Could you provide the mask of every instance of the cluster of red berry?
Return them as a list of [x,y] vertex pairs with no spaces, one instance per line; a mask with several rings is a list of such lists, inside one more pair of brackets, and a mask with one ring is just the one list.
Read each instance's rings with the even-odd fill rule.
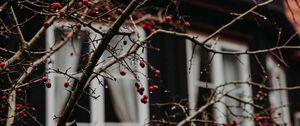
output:
[[[171,17],[173,16],[168,15],[170,16],[166,16],[165,19],[165,21],[168,23],[172,23],[173,18]],[[188,27],[190,27],[190,22],[186,21],[183,21],[183,26]],[[181,22],[181,20],[177,20],[176,23],[178,26]]]
[[[125,76],[126,74],[125,70],[123,69],[122,68],[119,72],[119,73],[121,76]],[[141,60],[139,63],[140,67],[143,68],[145,67],[145,62]]]
[[271,126],[270,121],[271,123],[272,119],[270,116],[261,116],[257,115],[254,120],[256,124],[258,124],[260,126]]
[[47,77],[46,76],[42,76],[41,79],[44,83],[47,88],[51,88],[52,84],[49,82]]
[[156,24],[153,20],[148,20],[144,21],[144,23],[142,24],[142,28],[149,32],[152,32],[153,30],[158,28]]
[[264,91],[258,91],[258,93],[256,95],[254,99],[257,100],[264,100],[264,98],[268,96],[268,94],[263,92]]
[[135,85],[137,92],[141,95],[142,95],[141,99],[139,100],[143,103],[146,104],[148,101],[148,97],[145,93],[145,95],[143,95],[145,90],[145,89],[141,84],[137,83],[135,83]]
[[[47,77],[46,76],[42,76],[41,79],[45,84],[45,85],[47,88],[51,88],[52,84],[49,82]],[[70,85],[70,83],[66,81],[67,82],[63,82],[65,83],[63,84],[65,88],[69,87]]]

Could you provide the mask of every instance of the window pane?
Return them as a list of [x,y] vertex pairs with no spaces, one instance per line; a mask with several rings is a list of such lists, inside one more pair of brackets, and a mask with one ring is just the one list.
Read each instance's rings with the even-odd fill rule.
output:
[[199,61],[200,65],[200,71],[199,69],[200,73],[200,81],[207,82],[212,82],[211,79],[211,72],[210,70],[211,66],[210,68],[211,63],[212,55],[205,50],[204,49],[200,49],[200,63]]
[[137,95],[137,93],[134,85],[136,81],[132,79],[128,79],[126,78],[124,79],[117,79],[116,81],[112,80],[107,80],[105,81],[106,85],[105,92],[105,121],[108,122],[138,122],[139,118],[138,105],[143,103],[138,102]]

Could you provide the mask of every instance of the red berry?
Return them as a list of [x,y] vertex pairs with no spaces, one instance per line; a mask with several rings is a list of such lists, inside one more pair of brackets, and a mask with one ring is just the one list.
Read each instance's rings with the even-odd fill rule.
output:
[[5,64],[1,62],[0,65],[1,68],[4,68],[5,66]]
[[66,88],[71,84],[69,82],[64,82],[64,87]]
[[7,96],[5,95],[1,97],[1,99],[6,100],[7,98]]
[[141,99],[140,101],[145,104],[147,103],[147,100],[145,99]]
[[20,88],[19,88],[15,91],[18,93],[22,93],[24,91]]
[[5,69],[6,72],[10,72],[10,69],[8,68]]
[[137,92],[141,95],[142,95],[145,89],[142,87],[141,87],[137,89]]
[[41,80],[45,82],[49,80],[48,79],[46,76],[42,76],[44,77],[41,77]]
[[16,108],[20,108],[24,106],[21,104],[16,104],[16,106],[15,104]]
[[147,100],[148,98],[148,96],[147,95],[143,95],[142,98],[143,99]]
[[2,109],[7,109],[5,108],[9,107],[3,104],[1,106]]
[[257,116],[256,115],[255,122],[258,122],[263,119],[261,116]]
[[50,26],[49,22],[44,22],[43,25],[46,29],[47,28]]
[[154,91],[156,89],[152,86],[151,86],[147,89],[150,91]]
[[98,15],[97,14],[99,10],[98,8],[94,8],[90,10],[90,14],[94,15]]
[[160,70],[155,70],[154,73],[155,78],[156,77],[160,77],[161,73]]
[[76,27],[79,31],[81,29],[81,25],[82,24],[78,23],[77,22]]
[[190,23],[186,21],[185,23],[184,21],[184,26],[187,27],[191,26],[190,25]]
[[88,2],[90,1],[86,0],[81,1],[84,3],[82,4],[88,4]]
[[21,118],[25,118],[29,115],[24,111],[21,111],[23,112],[20,112],[20,116]]
[[138,89],[140,86],[140,84],[136,83],[135,82],[135,87]]
[[93,2],[90,2],[90,0],[87,4],[88,7],[92,7],[93,6]]
[[145,66],[145,62],[141,60],[139,64],[143,69]]
[[166,16],[166,22],[169,23],[172,21],[172,17],[170,16]]
[[46,82],[48,83],[45,83],[45,85],[47,88],[51,88],[52,84],[50,82]]
[[52,7],[55,9],[60,9],[61,8],[61,4],[57,2],[56,2],[52,4]]
[[32,112],[36,112],[37,111],[35,107],[32,107],[31,110]]
[[120,75],[125,76],[126,74],[127,73],[123,70],[120,70]]
[[158,89],[158,85],[154,85],[150,86],[148,90],[150,91],[154,91],[154,90]]
[[156,84],[152,86],[156,89],[158,89],[158,85],[157,86]]
[[62,16],[65,16],[66,14],[64,10],[62,10],[58,13]]
[[231,126],[237,126],[237,122],[234,120],[233,119]]

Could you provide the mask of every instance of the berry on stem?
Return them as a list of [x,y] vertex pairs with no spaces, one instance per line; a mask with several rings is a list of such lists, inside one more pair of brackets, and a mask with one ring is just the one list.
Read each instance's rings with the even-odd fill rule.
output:
[[184,26],[187,27],[191,26],[190,25],[190,23],[186,21],[185,23],[184,21]]
[[4,94],[1,98],[1,99],[6,100],[8,97],[5,95]]
[[24,106],[21,104],[16,104],[15,107],[18,108],[22,108]]
[[25,118],[29,115],[24,111],[21,111],[23,112],[20,112],[20,116],[21,118]]
[[52,4],[52,7],[55,9],[60,9],[62,7],[60,3],[56,2]]
[[137,90],[137,92],[141,95],[143,95],[144,89],[145,91],[144,87],[139,87]]
[[81,25],[82,24],[78,23],[77,22],[76,27],[79,31],[81,29]]
[[5,65],[2,61],[0,64],[1,69],[2,68],[6,67],[5,66]]
[[47,88],[51,88],[52,84],[50,82],[46,82],[45,85]]
[[120,70],[120,75],[125,76],[126,74],[127,73],[123,70]]
[[42,76],[41,79],[41,80],[45,82],[49,80],[48,79],[46,76]]
[[32,112],[36,112],[38,110],[34,107],[32,107],[31,110]]
[[88,7],[92,7],[93,6],[93,2],[89,1],[87,4]]
[[143,69],[145,66],[145,62],[141,60],[139,63],[139,64]]
[[43,23],[43,25],[46,29],[47,28],[50,26],[49,21],[48,23],[47,21]]
[[68,82],[64,82],[64,86],[65,88],[69,87],[70,83]]
[[5,69],[6,72],[10,72],[10,69],[8,68]]
[[20,88],[19,88],[15,91],[18,93],[22,93],[24,91]]
[[87,0],[82,0],[83,4],[88,4],[89,1]]
[[62,16],[65,16],[66,14],[64,10],[62,10],[58,13]]
[[172,17],[170,16],[166,16],[166,22],[169,23],[172,21]]
[[146,99],[148,99],[148,95],[143,95],[142,99],[148,100]]
[[159,71],[158,69],[154,71],[154,76],[156,77],[160,77],[161,74],[160,69]]
[[150,86],[148,90],[150,91],[154,91],[154,90],[158,89],[158,85],[154,85]]
[[135,87],[138,89],[140,86],[140,84],[136,83],[135,82]]

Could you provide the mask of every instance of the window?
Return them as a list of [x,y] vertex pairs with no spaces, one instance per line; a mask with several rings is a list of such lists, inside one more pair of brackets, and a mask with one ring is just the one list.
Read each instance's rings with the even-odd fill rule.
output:
[[[198,96],[205,96],[209,95],[210,91],[218,86],[225,83],[229,83],[233,81],[247,82],[250,78],[249,58],[248,55],[232,55],[214,54],[207,52],[203,49],[199,47],[195,47],[193,58],[191,64],[189,61],[192,55],[193,46],[192,42],[188,41],[187,44],[187,66],[190,71],[188,71],[188,83],[189,101],[190,113],[195,112],[195,108],[201,107],[199,102],[203,102],[203,97]],[[209,113],[213,113],[212,118],[218,123],[226,123],[233,120],[237,120],[239,124],[244,125],[253,125],[252,120],[248,119],[241,118],[238,116],[233,116],[233,114],[238,115],[251,117],[251,113],[253,113],[253,109],[250,105],[244,104],[229,97],[225,97],[220,100],[224,103],[219,102],[214,104],[214,105]],[[230,85],[223,88],[218,88],[218,93],[230,92],[229,95],[238,98],[247,102],[252,102],[252,89],[250,85],[244,84],[239,84],[237,85]],[[222,51],[243,51],[247,50],[246,46],[236,44],[223,40],[219,40],[215,43],[208,43],[211,47],[217,50]],[[200,41],[205,37],[198,36],[198,40]],[[242,108],[238,106],[244,106]],[[224,105],[226,103],[227,107]]]
[[[269,94],[270,105],[272,109],[272,117],[276,123],[280,124],[284,124],[285,123],[290,124],[290,116],[288,100],[288,95],[286,90],[272,90],[274,91],[270,91]],[[270,75],[270,87],[273,88],[284,88],[287,86],[286,83],[286,79],[284,69],[277,63],[273,60],[271,56],[267,56],[266,61],[266,63],[267,69]]]
[[[80,126],[99,125],[112,126],[139,126],[144,124],[148,121],[149,115],[148,104],[144,104],[140,103],[140,97],[135,90],[134,84],[136,80],[130,72],[125,69],[122,65],[117,64],[110,67],[108,72],[104,73],[103,76],[99,77],[91,82],[91,89],[96,89],[94,91],[95,95],[100,96],[96,99],[88,96],[83,96],[79,102],[82,107],[77,106],[74,111],[74,117],[70,118],[76,118],[77,124]],[[90,41],[96,39],[100,39],[100,36],[87,28],[82,28],[80,32],[80,36],[72,38],[72,41],[67,44],[52,56],[50,62],[47,66],[47,71],[58,69],[61,71],[68,71],[68,74],[73,74],[77,77],[80,77],[80,65],[84,65],[88,58],[87,56],[85,61],[83,55],[94,50],[98,43],[96,42],[90,45]],[[47,76],[53,85],[52,87],[46,90],[46,126],[54,126],[56,122],[53,118],[59,115],[66,100],[72,87],[64,88],[63,83],[68,80],[71,83],[75,83],[75,81],[62,74],[57,74],[49,72]],[[57,42],[59,38],[67,29],[62,28],[61,25],[69,25],[73,22],[57,22],[46,30],[46,45],[48,49]],[[111,45],[119,49],[118,54],[127,51],[132,44],[127,36],[123,39],[121,36],[117,36],[112,39]],[[136,67],[136,63],[128,59],[119,62],[127,62],[132,70],[137,71],[137,77],[146,89],[148,84],[145,74],[147,76],[147,69],[145,68]],[[108,51],[105,51],[102,57],[100,58],[98,68],[102,64],[114,58]],[[127,72],[126,76],[119,76],[119,70],[123,68]],[[145,36],[144,31],[138,28],[138,33],[141,39]],[[146,59],[146,52],[142,52],[142,50],[138,50],[138,52],[142,58]],[[127,41],[127,45],[123,45],[123,40]],[[103,26],[102,30],[108,29]],[[126,31],[125,28],[120,30]],[[138,39],[134,37],[130,39]],[[82,109],[83,106],[87,110]],[[93,27],[100,27],[96,25]],[[131,36],[137,36],[136,34]],[[149,93],[145,91],[144,93]]]

